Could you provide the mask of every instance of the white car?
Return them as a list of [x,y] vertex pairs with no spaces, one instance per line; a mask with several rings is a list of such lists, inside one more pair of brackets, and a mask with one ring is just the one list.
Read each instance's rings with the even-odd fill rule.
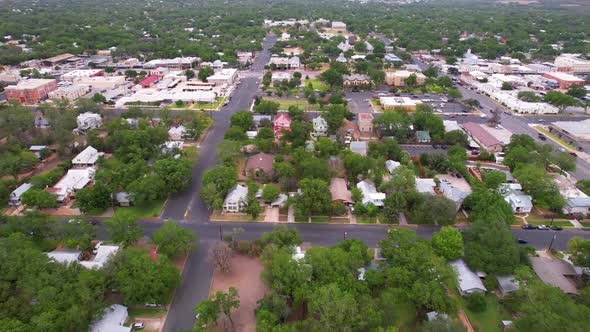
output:
[[137,322],[132,325],[132,330],[140,330],[144,329],[144,323],[142,322]]
[[550,230],[550,227],[545,225],[539,225],[537,228],[540,230]]

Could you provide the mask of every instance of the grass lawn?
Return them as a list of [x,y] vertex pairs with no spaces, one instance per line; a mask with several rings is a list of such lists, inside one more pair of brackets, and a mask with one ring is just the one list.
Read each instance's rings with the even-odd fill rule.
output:
[[502,305],[498,304],[498,298],[493,295],[487,295],[486,298],[487,306],[485,311],[478,313],[473,312],[468,309],[464,300],[461,301],[461,305],[468,317],[475,330],[481,332],[496,332],[501,330],[500,327],[501,320],[512,320],[511,316],[507,310]]
[[321,81],[317,78],[312,78],[305,80],[305,81],[304,85],[307,86],[310,81],[314,90],[316,89],[321,91],[325,91],[329,89],[329,85]]
[[590,227],[590,222],[579,222],[585,227]]
[[162,308],[128,308],[128,313],[130,317],[145,316],[159,316],[164,314],[168,311],[167,310]]
[[416,331],[416,311],[414,306],[410,303],[401,301],[397,303],[392,303],[391,306],[396,310],[392,310],[392,314],[387,316],[391,316],[385,319],[387,320],[386,322],[398,327],[400,332],[412,332]]
[[311,222],[318,223],[327,223],[331,221],[329,216],[314,216],[312,217],[311,218]]
[[308,222],[308,217],[306,216],[294,216],[294,220],[295,222],[306,223]]
[[361,215],[357,215],[356,217],[357,223],[370,224],[375,224],[376,222],[376,217],[365,216]]
[[153,203],[147,207],[140,207],[136,206],[128,207],[115,207],[114,211],[114,215],[120,217],[131,217],[135,218],[146,217],[158,217],[165,201],[164,200]]
[[[527,220],[529,224],[540,225],[542,224],[547,225],[551,225],[551,220],[543,219],[545,220]],[[568,221],[557,221],[557,220],[552,223],[554,226],[569,227],[573,227],[573,225]]]
[[564,140],[560,138],[552,133],[546,130],[541,126],[534,126],[535,129],[541,132],[545,135],[551,138],[567,148],[571,150],[577,150],[575,147],[568,143]]
[[298,98],[265,98],[266,100],[270,100],[274,102],[276,102],[280,104],[279,109],[282,109],[287,110],[290,106],[294,105],[298,107],[300,109],[306,111],[315,111],[319,110],[319,105],[310,105],[307,100],[307,99],[302,98],[296,99]]
[[192,106],[193,109],[216,109],[225,101],[225,97],[217,97],[215,102],[213,103],[206,103],[200,104],[202,103],[197,103]]

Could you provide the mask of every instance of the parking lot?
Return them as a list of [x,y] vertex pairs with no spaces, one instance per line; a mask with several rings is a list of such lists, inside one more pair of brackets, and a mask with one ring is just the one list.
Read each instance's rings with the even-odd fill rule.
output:
[[[425,94],[419,93],[400,93],[395,94],[401,97],[406,97],[420,100],[424,103],[430,105],[438,113],[461,113],[467,110],[463,105],[455,102],[448,102],[445,95],[430,93]],[[377,96],[382,97],[395,95],[382,88],[378,90],[374,91],[346,92],[346,97],[350,108],[353,113],[360,113],[373,112],[372,108],[369,102],[371,98]]]

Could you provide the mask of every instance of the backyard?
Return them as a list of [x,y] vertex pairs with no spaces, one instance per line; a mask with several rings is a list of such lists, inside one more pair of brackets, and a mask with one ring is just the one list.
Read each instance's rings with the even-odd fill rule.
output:
[[114,208],[114,215],[118,217],[131,217],[135,219],[140,218],[158,217],[165,201],[166,200],[162,200],[153,203],[148,206],[142,207],[138,206],[124,207],[120,207],[118,206]]
[[469,320],[476,331],[483,332],[496,332],[501,331],[500,325],[502,320],[512,320],[510,313],[502,305],[498,303],[498,299],[494,294],[485,295],[487,305],[485,311],[477,313],[468,309],[464,300],[461,301],[461,306],[467,315]]

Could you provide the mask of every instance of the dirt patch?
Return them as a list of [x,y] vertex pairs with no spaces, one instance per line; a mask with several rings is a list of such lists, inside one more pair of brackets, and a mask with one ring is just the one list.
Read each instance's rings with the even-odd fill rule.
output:
[[253,258],[248,256],[236,255],[231,259],[231,272],[224,274],[216,269],[213,274],[213,278],[211,286],[211,295],[219,290],[226,291],[231,287],[235,287],[238,291],[240,298],[240,307],[231,315],[234,322],[234,330],[242,332],[252,332],[256,330],[255,310],[257,301],[262,298],[267,291],[267,288],[260,277],[263,267],[258,258]]

